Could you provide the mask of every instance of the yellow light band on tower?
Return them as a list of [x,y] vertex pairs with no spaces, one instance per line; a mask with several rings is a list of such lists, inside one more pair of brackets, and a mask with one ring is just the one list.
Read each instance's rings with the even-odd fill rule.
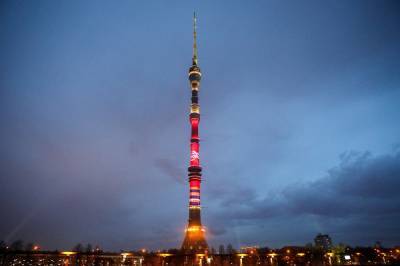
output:
[[195,104],[191,104],[191,113],[195,113],[199,114],[200,112],[200,107],[199,105],[194,103]]

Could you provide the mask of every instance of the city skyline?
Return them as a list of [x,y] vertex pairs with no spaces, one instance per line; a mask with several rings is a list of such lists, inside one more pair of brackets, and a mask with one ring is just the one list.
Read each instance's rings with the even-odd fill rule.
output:
[[246,3],[231,1],[145,2],[51,1],[29,2],[5,1],[0,6],[0,121],[2,126],[0,142],[0,214],[0,240],[11,241],[18,239],[35,242],[48,249],[67,249],[79,242],[97,244],[107,250],[150,248],[155,249],[179,247],[184,236],[187,214],[187,160],[189,135],[187,99],[191,97],[186,73],[192,57],[192,18],[194,9],[198,15],[199,59],[202,70],[202,160],[205,189],[202,194],[203,222],[207,227],[209,246],[230,243],[236,247],[251,245],[275,247],[286,245],[305,245],[318,233],[330,234],[334,243],[344,242],[353,245],[371,245],[378,240],[388,246],[399,244],[400,230],[398,223],[400,216],[400,127],[398,123],[400,88],[400,35],[398,31],[400,6],[396,1],[306,2],[271,1]]

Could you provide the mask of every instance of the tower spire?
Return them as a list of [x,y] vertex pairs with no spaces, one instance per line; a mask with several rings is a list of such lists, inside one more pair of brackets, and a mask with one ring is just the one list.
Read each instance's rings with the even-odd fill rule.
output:
[[198,61],[197,46],[197,40],[196,23],[196,14],[194,11],[193,20],[193,55],[192,62],[193,60],[193,65],[197,65]]

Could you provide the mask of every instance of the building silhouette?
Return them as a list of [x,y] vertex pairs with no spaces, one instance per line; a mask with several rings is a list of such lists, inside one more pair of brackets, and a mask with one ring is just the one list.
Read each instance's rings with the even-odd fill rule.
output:
[[329,235],[327,234],[323,234],[319,233],[314,239],[315,245],[318,248],[320,248],[324,250],[330,250],[332,247],[332,241]]

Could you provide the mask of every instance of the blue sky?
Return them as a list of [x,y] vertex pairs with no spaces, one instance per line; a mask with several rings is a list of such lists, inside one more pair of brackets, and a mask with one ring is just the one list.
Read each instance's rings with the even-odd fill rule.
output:
[[203,75],[200,97],[202,119],[200,125],[201,151],[204,179],[202,195],[203,219],[211,245],[232,243],[236,247],[250,244],[275,247],[287,244],[306,244],[319,232],[330,234],[335,242],[368,245],[379,239],[386,245],[399,244],[400,199],[398,193],[400,170],[399,135],[400,61],[399,4],[395,1],[149,1],[3,1],[0,5],[0,186],[0,211],[5,214],[0,220],[0,240],[12,241],[19,238],[36,242],[48,248],[70,248],[78,242],[97,244],[106,249],[163,248],[180,246],[187,217],[188,192],[186,171],[189,158],[189,129],[188,117],[190,98],[187,71],[191,63],[193,10],[197,11],[199,60]]

